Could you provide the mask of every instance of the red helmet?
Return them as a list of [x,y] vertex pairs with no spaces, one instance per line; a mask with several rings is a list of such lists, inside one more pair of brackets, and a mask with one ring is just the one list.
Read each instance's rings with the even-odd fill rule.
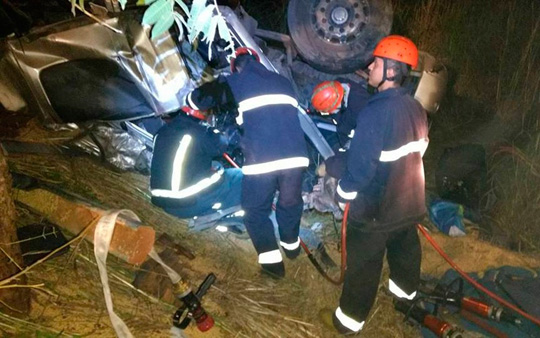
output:
[[250,55],[254,57],[258,61],[256,62],[260,62],[260,58],[258,54],[254,49],[247,47],[240,47],[235,50],[235,55],[230,61],[231,71],[235,73],[235,59],[241,55]]
[[205,112],[203,111],[192,109],[192,108],[188,106],[185,106],[180,109],[183,111],[188,115],[196,118],[200,120],[206,120]]
[[340,105],[344,96],[344,89],[340,82],[336,81],[324,81],[315,87],[311,98],[311,102],[314,109],[324,114],[328,114],[336,110]]
[[373,56],[385,58],[390,59],[404,63],[410,65],[413,69],[416,68],[418,61],[418,50],[415,44],[409,39],[402,36],[396,35],[391,35],[384,38],[378,43],[373,52]]

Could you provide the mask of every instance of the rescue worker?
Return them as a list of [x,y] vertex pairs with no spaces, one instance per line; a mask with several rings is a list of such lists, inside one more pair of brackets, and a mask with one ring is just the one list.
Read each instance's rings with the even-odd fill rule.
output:
[[315,87],[311,99],[311,103],[314,109],[324,116],[330,116],[336,128],[336,138],[326,138],[336,154],[327,159],[324,164],[326,172],[332,177],[340,179],[343,174],[346,164],[346,150],[350,147],[350,142],[354,134],[358,114],[367,103],[370,96],[366,88],[359,84],[353,82],[347,83],[336,81],[324,81]]
[[322,320],[344,334],[358,332],[362,329],[375,299],[381,274],[385,251],[390,269],[389,290],[397,297],[413,299],[416,294],[420,273],[421,250],[415,225],[422,220],[425,213],[425,184],[422,157],[428,145],[428,133],[427,116],[421,105],[400,86],[412,67],[417,67],[418,52],[414,43],[405,37],[394,35],[383,38],[374,49],[374,60],[369,67],[369,84],[378,91],[369,100],[365,108],[359,113],[356,130],[349,149],[346,172],[338,184],[337,197],[340,203],[350,202],[347,233],[347,268],[339,306],[335,311],[329,310],[321,311]]
[[276,217],[279,229],[280,244],[286,256],[292,259],[300,254],[299,227],[303,206],[301,191],[302,173],[309,163],[307,156],[307,148],[298,117],[297,100],[291,83],[284,77],[267,69],[260,63],[258,54],[252,48],[240,47],[235,52],[235,56],[231,61],[232,75],[219,78],[212,83],[206,84],[196,89],[188,95],[187,102],[194,109],[206,109],[233,102],[237,107],[238,114],[236,120],[243,133],[240,143],[245,159],[242,169],[244,176],[242,184],[242,208],[245,212],[244,222],[258,255],[258,259],[263,271],[275,277],[283,277],[285,273],[284,263],[276,239],[273,226],[269,217],[276,191],[279,191],[276,207]]
[[240,205],[241,186],[242,176],[241,170],[233,168],[226,169],[214,159],[222,156],[227,146],[227,142],[217,129],[212,128],[202,119],[206,118],[199,112],[191,111],[189,115],[182,113],[161,128],[155,136],[151,172],[150,186],[152,198],[152,203],[162,208],[169,213],[181,218],[188,218],[210,214],[221,210]]

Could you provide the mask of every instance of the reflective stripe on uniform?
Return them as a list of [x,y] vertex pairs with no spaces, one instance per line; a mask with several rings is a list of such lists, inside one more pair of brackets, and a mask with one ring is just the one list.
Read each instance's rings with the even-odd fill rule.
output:
[[415,152],[419,152],[422,157],[428,146],[428,139],[422,139],[420,140],[411,142],[405,145],[404,145],[397,149],[389,151],[382,151],[379,160],[382,162],[388,162],[395,161],[411,153]]
[[171,190],[177,191],[180,190],[180,187],[182,175],[182,170],[183,164],[187,151],[192,139],[191,135],[185,135],[181,140],[177,149],[173,163],[172,175],[171,180]]
[[352,200],[356,198],[357,197],[357,193],[356,191],[350,192],[346,192],[341,188],[340,183],[341,182],[338,182],[337,191],[338,195],[344,199],[347,200]]
[[352,331],[356,332],[360,331],[363,327],[365,323],[365,321],[359,322],[348,316],[343,313],[340,307],[338,307],[335,312],[335,314],[340,323],[347,328]]
[[299,106],[297,100],[293,97],[287,95],[281,94],[270,94],[266,95],[262,95],[246,99],[238,103],[238,112],[239,114],[236,119],[238,125],[243,125],[243,113],[251,110],[270,105],[287,104],[295,107]]
[[300,239],[298,236],[298,239],[293,243],[288,243],[281,241],[280,240],[280,245],[285,249],[291,251],[297,249],[300,245]]
[[278,249],[270,251],[266,252],[265,252],[258,255],[258,263],[261,264],[270,264],[282,262],[282,258],[281,253]]
[[221,167],[220,170],[211,176],[206,178],[187,188],[179,190],[153,189],[151,192],[152,196],[159,197],[171,198],[180,199],[188,197],[198,193],[203,190],[209,187],[213,184],[219,181],[224,171]]
[[200,110],[198,106],[194,103],[191,97],[193,92],[190,92],[187,96],[187,102],[190,107],[195,110]]
[[302,167],[307,167],[309,164],[309,159],[305,157],[292,157],[294,158],[289,158],[272,161],[268,162],[242,166],[242,171],[244,175],[249,175],[262,174],[280,170]]
[[389,280],[389,291],[393,293],[396,296],[400,298],[405,298],[409,300],[411,300],[415,298],[417,292],[416,291],[410,294],[408,294],[400,288],[390,279]]

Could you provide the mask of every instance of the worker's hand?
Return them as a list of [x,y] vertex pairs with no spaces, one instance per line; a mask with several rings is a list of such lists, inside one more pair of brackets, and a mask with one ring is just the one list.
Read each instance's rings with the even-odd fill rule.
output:
[[338,204],[341,210],[344,211],[346,206],[346,203],[339,202]]
[[326,174],[326,166],[325,162],[323,162],[317,167],[316,172],[319,177],[324,177]]

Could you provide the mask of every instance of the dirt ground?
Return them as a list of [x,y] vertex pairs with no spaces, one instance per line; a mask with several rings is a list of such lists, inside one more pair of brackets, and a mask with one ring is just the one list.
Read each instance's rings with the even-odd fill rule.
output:
[[[151,204],[147,193],[148,177],[134,173],[112,170],[94,158],[11,154],[7,157],[11,171],[26,174],[99,203],[105,209],[131,209],[141,218],[144,224],[153,226],[158,234],[166,233],[196,256],[192,259],[179,255],[167,260],[194,289],[212,271],[218,279],[203,299],[203,305],[215,320],[216,326],[207,333],[200,333],[193,325],[177,336],[200,337],[332,337],[337,336],[323,326],[317,317],[321,308],[336,308],[340,294],[340,288],[326,281],[314,268],[305,254],[293,261],[285,260],[287,274],[285,279],[278,281],[260,274],[256,254],[249,240],[211,230],[200,233],[189,232],[185,221],[172,217]],[[39,265],[28,273],[32,296],[32,310],[29,316],[16,318],[0,312],[0,330],[5,336],[30,337],[115,337],[107,312],[92,245],[84,240],[71,246],[70,252]],[[180,304],[167,302],[167,279],[162,271],[149,271],[160,287],[160,299],[132,286],[133,277],[143,268],[129,265],[110,255],[107,262],[109,278],[115,311],[126,323],[135,337],[171,337],[171,317]],[[467,225],[468,236],[453,238],[437,233],[431,235],[464,271],[480,272],[492,267],[510,265],[534,268],[540,267],[540,258],[509,251],[479,240],[479,229],[473,225]],[[391,299],[384,291],[387,285],[388,271],[385,265],[378,297],[363,331],[362,337],[419,337],[418,329],[403,322],[403,315],[394,311]],[[323,236],[328,253],[339,263],[338,238],[331,216],[309,211],[304,213],[302,224],[307,227],[319,221],[324,224]],[[440,276],[450,267],[421,236],[423,251],[422,273],[436,277]],[[42,217],[18,204],[18,226],[41,221]],[[43,140],[44,136],[31,132],[24,135]],[[168,246],[155,246],[158,251],[165,250]],[[339,271],[334,269],[331,274],[336,278]]]

